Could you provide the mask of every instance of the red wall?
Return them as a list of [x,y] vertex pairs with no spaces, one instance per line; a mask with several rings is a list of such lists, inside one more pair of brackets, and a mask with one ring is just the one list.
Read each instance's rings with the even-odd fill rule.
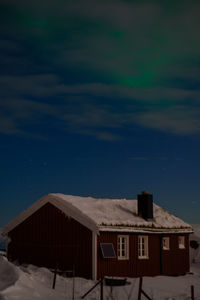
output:
[[[88,229],[73,219],[67,217],[58,209],[49,203],[47,203],[9,233],[12,241],[8,244],[8,258],[11,260],[17,260],[21,263],[27,263],[54,268],[57,262],[59,264],[59,268],[65,270],[72,270],[74,265],[76,276],[88,278],[92,278],[92,232]],[[178,235],[170,235],[170,250],[161,250],[161,235],[149,235],[149,259],[138,259],[138,234],[134,233],[129,234],[129,260],[108,259],[102,258],[100,247],[101,242],[113,243],[117,255],[117,233],[104,233],[103,231],[97,239],[97,277],[106,276],[120,276],[127,277],[154,276],[162,274],[171,275],[183,274],[189,271],[189,241],[187,233],[185,236],[186,240],[186,249],[178,249]]]
[[54,268],[57,262],[58,262],[60,269],[68,270],[72,270],[74,265],[75,271],[75,275],[90,278],[92,277],[92,232],[73,219],[67,217],[58,209],[49,203],[48,203],[41,208],[14,229],[9,234],[12,240],[9,244],[8,249],[8,258],[12,260],[16,260],[22,263],[27,263]]
[[184,234],[185,238],[185,249],[179,249],[178,244],[178,235],[171,235],[170,238],[170,250],[163,250],[162,253],[163,270],[163,274],[169,275],[173,274],[174,275],[179,274],[183,274],[187,272],[189,272],[190,267],[189,256],[189,236]]
[[186,239],[186,249],[178,249],[178,235],[171,235],[170,240],[170,249],[169,251],[161,249],[161,243],[162,235],[149,235],[149,259],[138,259],[138,234],[133,233],[129,234],[129,260],[118,260],[117,258],[107,259],[103,258],[101,253],[100,244],[101,242],[108,243],[113,243],[113,245],[117,256],[117,233],[106,233],[102,232],[98,238],[97,253],[98,260],[97,269],[97,277],[106,276],[138,277],[141,276],[154,276],[162,274],[165,275],[172,275],[183,274],[189,271],[189,246],[188,235],[185,235]]

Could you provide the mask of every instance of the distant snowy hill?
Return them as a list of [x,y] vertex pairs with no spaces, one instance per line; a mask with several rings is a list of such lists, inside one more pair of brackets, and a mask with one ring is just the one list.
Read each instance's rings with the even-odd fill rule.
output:
[[191,262],[196,262],[196,263],[200,262],[200,224],[191,224],[194,230],[194,233],[190,235],[190,242],[195,241],[196,241],[196,245],[194,244],[196,247],[194,248],[190,247],[190,258]]
[[0,228],[0,250],[5,250],[5,242],[6,244],[5,238],[1,235],[2,231],[2,228]]
[[192,228],[193,226],[194,232],[195,233],[191,234],[192,239],[194,237],[198,239],[199,241],[200,239],[200,224],[191,224]]

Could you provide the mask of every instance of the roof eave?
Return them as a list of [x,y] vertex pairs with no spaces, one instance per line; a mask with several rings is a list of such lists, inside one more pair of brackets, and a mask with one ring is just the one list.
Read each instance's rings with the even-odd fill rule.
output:
[[185,233],[189,234],[193,233],[193,229],[189,228],[157,228],[145,227],[127,226],[129,227],[123,226],[99,226],[99,231],[102,232],[114,232],[139,233],[143,233],[162,234],[176,234],[174,233],[181,234]]

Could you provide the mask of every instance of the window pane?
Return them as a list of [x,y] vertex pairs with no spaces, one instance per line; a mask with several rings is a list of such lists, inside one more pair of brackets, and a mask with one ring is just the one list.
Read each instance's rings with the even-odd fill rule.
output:
[[118,236],[118,258],[121,259],[128,259],[128,236]]
[[186,248],[185,247],[185,237],[183,236],[179,236],[178,239],[179,248],[182,249]]
[[170,245],[169,244],[169,237],[163,237],[162,242],[162,246],[163,250],[169,250]]
[[138,236],[138,254],[139,258],[148,258],[148,236]]

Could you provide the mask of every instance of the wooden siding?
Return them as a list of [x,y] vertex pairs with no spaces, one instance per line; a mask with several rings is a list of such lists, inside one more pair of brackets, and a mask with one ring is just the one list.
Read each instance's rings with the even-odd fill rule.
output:
[[179,235],[170,235],[168,236],[170,240],[170,249],[168,250],[162,250],[162,264],[163,274],[168,275],[173,275],[184,274],[188,272],[189,272],[190,267],[189,256],[189,237],[186,233],[185,235],[181,234],[180,233],[181,236],[185,236],[185,249],[179,249],[178,242],[178,237]]
[[[188,235],[185,235],[186,243],[186,249],[178,249],[178,235],[171,235],[170,240],[170,251],[162,250],[162,235],[148,235],[148,247],[149,259],[138,259],[138,234],[131,233],[126,235],[129,235],[129,260],[119,260],[117,257],[117,233],[101,233],[98,238],[97,245],[97,255],[98,259],[97,266],[97,277],[106,276],[136,277],[143,276],[154,276],[162,274],[165,275],[172,275],[183,274],[189,271],[189,242]],[[108,259],[103,258],[101,252],[100,243],[113,243],[116,255],[116,258]]]
[[[57,262],[60,269],[67,270],[72,270],[74,265],[76,276],[88,278],[92,278],[92,232],[88,229],[73,219],[68,217],[50,203],[47,203],[23,222],[13,229],[9,234],[11,241],[8,246],[8,258],[11,260],[16,260],[20,263],[27,263],[54,268]],[[114,276],[131,277],[165,275],[174,275],[183,274],[189,271],[189,235],[185,233],[185,249],[179,249],[178,244],[178,235],[167,235],[170,239],[170,250],[162,250],[162,239],[163,235],[155,234],[148,235],[148,247],[149,259],[138,259],[138,234],[134,233],[127,234],[129,237],[129,259],[125,260],[119,260],[118,258],[106,259],[101,256],[100,243],[112,243],[117,257],[117,239],[118,233],[110,233],[102,232],[97,238],[97,278],[104,276]]]
[[41,208],[11,231],[9,234],[11,241],[8,246],[8,258],[11,260],[17,260],[21,263],[29,263],[46,267],[55,268],[56,263],[58,263],[60,269],[67,270],[72,270],[74,266],[76,276],[81,276],[87,278],[92,278],[92,232],[88,229],[73,219],[65,216],[61,211],[51,204],[47,203]]

